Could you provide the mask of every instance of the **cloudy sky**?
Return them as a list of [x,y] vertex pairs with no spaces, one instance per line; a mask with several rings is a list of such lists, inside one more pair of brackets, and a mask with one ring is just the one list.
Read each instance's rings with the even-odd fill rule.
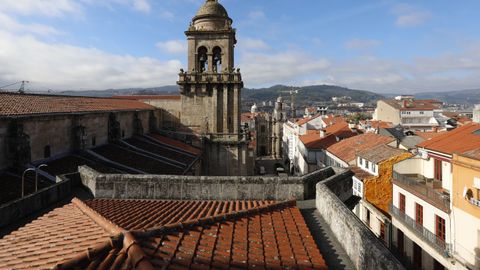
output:
[[[448,0],[403,1],[389,0],[220,0],[233,19],[237,30],[236,65],[241,68],[246,87],[262,87],[277,84],[297,85],[332,84],[384,93],[393,92],[443,91],[457,89],[480,88],[480,0]],[[97,89],[159,86],[175,84],[178,70],[186,65],[186,46],[184,32],[203,0],[0,0],[0,86],[23,80],[31,81],[27,88],[33,90]]]

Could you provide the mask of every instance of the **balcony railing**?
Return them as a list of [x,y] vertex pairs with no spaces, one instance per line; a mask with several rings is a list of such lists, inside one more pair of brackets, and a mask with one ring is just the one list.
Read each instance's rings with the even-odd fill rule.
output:
[[432,247],[440,253],[445,257],[451,257],[452,251],[452,245],[445,242],[445,240],[439,237],[427,229],[393,205],[390,205],[390,214],[396,218],[404,225],[412,229],[411,231],[418,237],[424,240]]
[[406,189],[416,195],[429,202],[433,205],[445,212],[450,213],[450,194],[442,192],[442,181],[426,178],[421,175],[411,174],[400,174],[394,171],[393,174],[393,179],[395,183],[399,183],[401,187]]
[[478,200],[474,198],[470,198],[469,202],[473,205],[474,205],[478,207],[480,207],[480,200]]

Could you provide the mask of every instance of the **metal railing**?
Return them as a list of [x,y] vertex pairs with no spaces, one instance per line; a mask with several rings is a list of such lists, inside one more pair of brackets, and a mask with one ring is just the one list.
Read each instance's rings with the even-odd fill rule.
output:
[[478,207],[480,207],[480,200],[478,200],[474,198],[470,198],[469,202],[473,205],[474,205]]
[[394,171],[393,174],[393,180],[407,187],[408,190],[413,192],[415,195],[419,195],[424,197],[446,212],[450,212],[450,198],[449,194],[444,194],[439,191],[441,189],[442,183],[441,181],[427,178],[421,175],[408,174],[400,174]]
[[399,209],[393,205],[390,205],[390,214],[395,217],[404,225],[412,229],[412,232],[418,237],[422,239],[444,256],[445,258],[451,257],[452,251],[452,245],[445,242],[445,240],[439,237],[418,223]]

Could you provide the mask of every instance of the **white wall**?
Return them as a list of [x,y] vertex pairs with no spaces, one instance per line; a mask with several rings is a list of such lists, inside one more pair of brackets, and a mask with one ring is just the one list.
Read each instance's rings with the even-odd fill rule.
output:
[[464,261],[470,265],[475,266],[475,262],[477,267],[480,267],[480,245],[480,220],[477,218],[465,212],[458,208],[454,207],[452,214],[452,218],[455,224],[455,241],[454,245],[455,255],[458,256],[461,261]]
[[423,227],[435,234],[435,216],[437,215],[445,220],[446,225],[445,232],[445,239],[446,243],[452,243],[451,232],[450,227],[451,223],[449,214],[444,212],[432,205],[402,188],[394,184],[393,187],[393,205],[399,209],[399,193],[405,194],[405,213],[415,221],[415,204],[417,203],[423,206]]

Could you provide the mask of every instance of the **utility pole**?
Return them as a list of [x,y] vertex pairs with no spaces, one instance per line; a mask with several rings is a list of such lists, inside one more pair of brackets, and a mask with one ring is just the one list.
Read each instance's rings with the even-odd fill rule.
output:
[[21,85],[18,92],[22,94],[26,93],[25,92],[25,84],[30,82],[28,81],[21,81]]

